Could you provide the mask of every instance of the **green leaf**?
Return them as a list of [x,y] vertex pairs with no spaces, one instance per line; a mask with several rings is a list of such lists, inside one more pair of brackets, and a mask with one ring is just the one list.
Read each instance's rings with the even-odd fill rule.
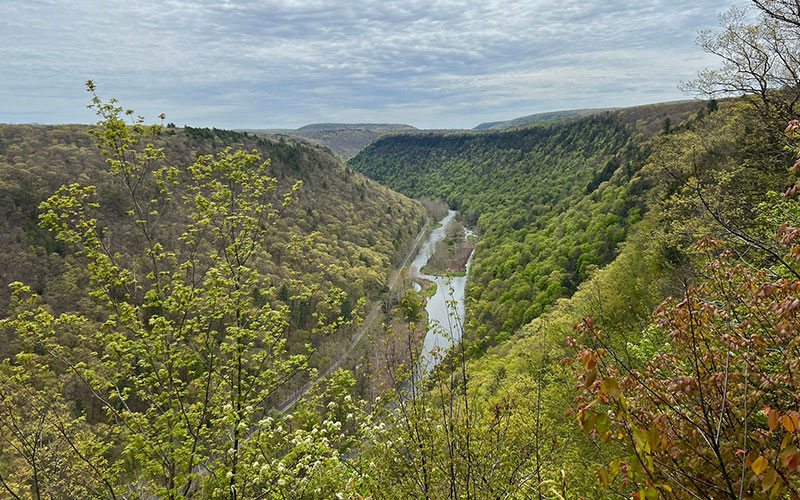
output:
[[617,382],[614,377],[605,377],[602,383],[601,390],[606,394],[613,398],[618,399],[621,397],[621,391]]
[[650,452],[650,445],[648,439],[648,432],[642,429],[634,428],[633,433],[634,442],[638,450],[644,452]]
[[609,477],[607,469],[605,467],[601,467],[597,472],[597,475],[599,479],[602,486],[604,487],[608,487],[609,485]]
[[776,469],[770,467],[768,471],[764,475],[762,482],[762,491],[767,492],[775,483],[778,478],[778,473]]
[[585,411],[582,413],[581,424],[584,432],[589,433],[595,428],[596,424],[596,420],[597,414],[590,411]]
[[610,420],[609,416],[605,413],[600,413],[596,415],[595,423],[598,433],[603,434],[609,429],[610,424]]

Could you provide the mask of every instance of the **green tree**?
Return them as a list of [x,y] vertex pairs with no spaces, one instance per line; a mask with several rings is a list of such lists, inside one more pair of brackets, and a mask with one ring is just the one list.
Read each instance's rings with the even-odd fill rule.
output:
[[[120,464],[114,489],[174,499],[200,494],[208,498],[243,498],[280,496],[298,482],[313,477],[316,461],[307,458],[331,451],[328,436],[332,422],[324,430],[293,430],[266,416],[283,384],[307,367],[311,346],[291,354],[287,349],[288,305],[262,300],[275,294],[257,266],[267,251],[262,244],[294,199],[300,182],[274,206],[272,200],[277,180],[268,175],[270,164],[255,154],[227,149],[215,155],[202,156],[186,170],[164,164],[165,152],[146,142],[161,133],[161,126],[145,126],[141,117],[126,124],[133,111],[124,111],[113,101],[101,102],[89,81],[93,107],[101,118],[94,135],[131,207],[118,234],[101,225],[96,188],[74,184],[63,187],[42,205],[42,224],[75,249],[87,262],[91,277],[91,295],[102,307],[99,327],[87,317],[66,314],[54,319],[43,305],[33,307],[2,323],[30,341],[33,350],[44,351],[78,378],[104,406]],[[326,336],[347,322],[339,314],[345,293],[333,287],[316,307],[314,334]],[[73,324],[86,351],[62,344],[53,323]],[[174,235],[161,218],[179,203],[187,212],[184,230]],[[302,286],[298,298],[307,300],[321,293],[316,285]],[[282,460],[292,439],[304,442],[285,464]],[[132,248],[122,248],[116,240],[140,243]],[[101,479],[111,474],[99,464],[96,469]],[[261,456],[262,468],[252,465]]]
[[[642,500],[654,498],[779,498],[797,496],[800,488],[800,414],[797,410],[800,394],[793,374],[798,364],[798,341],[800,330],[800,270],[800,207],[797,202],[799,183],[788,190],[783,201],[773,198],[765,204],[764,223],[780,226],[776,235],[786,255],[771,266],[753,270],[750,263],[738,262],[733,251],[717,251],[722,243],[705,236],[696,246],[709,259],[700,284],[687,286],[681,301],[669,299],[656,309],[650,337],[655,343],[633,353],[614,336],[606,333],[589,318],[579,324],[578,354],[573,358],[580,382],[577,415],[583,430],[615,450],[617,457],[596,472],[601,484]],[[786,131],[792,140],[800,139],[800,122],[793,120]],[[791,172],[800,174],[800,148],[791,147],[798,159]]]
[[[121,498],[116,480],[119,469],[110,464],[109,453],[113,447],[108,435],[109,427],[102,425],[89,426],[84,415],[77,414],[74,402],[64,399],[65,376],[51,368],[52,359],[39,348],[53,332],[72,328],[76,325],[71,317],[54,318],[45,311],[32,308],[13,321],[0,321],[0,329],[13,328],[23,334],[21,340],[28,347],[11,359],[0,362],[0,479],[0,497],[17,499],[105,498],[110,499]],[[30,290],[16,282],[15,298],[34,306],[30,299],[23,298]]]
[[400,300],[398,308],[404,319],[407,323],[418,323],[422,317],[422,313],[423,305],[418,294],[413,290],[408,290]]
[[717,69],[708,69],[699,73],[698,78],[683,85],[685,89],[698,92],[709,97],[736,95],[746,96],[766,117],[776,116],[784,122],[794,118],[800,98],[800,74],[797,69],[800,65],[800,12],[793,1],[774,0],[758,1],[752,1],[761,14],[756,22],[749,22],[747,9],[732,8],[720,17],[721,32],[717,33],[707,30],[700,33],[698,43],[703,50],[720,58],[723,65]]
[[[420,498],[431,499],[528,498],[541,487],[548,489],[537,475],[540,427],[539,415],[510,394],[488,401],[480,401],[471,387],[471,378],[462,334],[448,350],[436,349],[431,353],[422,353],[412,322],[404,345],[399,351],[402,358],[395,382],[396,391],[386,399],[378,399],[378,408],[362,429],[364,441],[354,465],[358,473],[351,484],[353,494],[367,494],[372,498]],[[437,366],[430,373],[423,373],[419,363],[422,355]],[[454,302],[448,302],[451,320],[463,332]],[[417,303],[419,295],[412,291],[400,301]],[[415,318],[402,305],[398,309],[407,322]],[[449,335],[438,325],[430,325],[430,329],[445,337]],[[541,450],[548,446],[543,442]]]

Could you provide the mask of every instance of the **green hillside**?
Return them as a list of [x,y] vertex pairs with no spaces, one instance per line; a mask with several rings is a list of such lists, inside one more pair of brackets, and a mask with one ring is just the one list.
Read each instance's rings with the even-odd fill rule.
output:
[[[670,351],[676,332],[663,325],[653,313],[667,297],[677,297],[667,305],[677,304],[686,294],[688,284],[710,279],[714,286],[730,286],[730,275],[708,275],[706,265],[720,254],[698,249],[697,241],[709,234],[738,255],[748,254],[748,265],[791,275],[774,260],[785,251],[774,237],[778,226],[768,216],[780,203],[774,192],[783,192],[790,180],[785,171],[792,155],[774,154],[781,138],[755,132],[760,119],[742,104],[723,108],[702,120],[692,120],[681,129],[648,142],[649,154],[628,190],[647,188],[640,221],[630,224],[625,241],[618,246],[618,254],[606,267],[594,270],[571,297],[559,300],[549,311],[521,327],[511,339],[491,349],[471,364],[473,388],[490,401],[514,401],[530,413],[537,403],[542,410],[541,440],[559,443],[547,448],[546,475],[556,477],[565,469],[573,492],[594,497],[609,495],[595,475],[584,474],[582,470],[597,471],[625,453],[624,441],[597,449],[597,443],[603,442],[601,425],[588,436],[562,417],[574,408],[583,408],[573,399],[581,396],[580,386],[589,379],[574,380],[575,373],[583,374],[583,366],[577,358],[565,366],[563,362],[573,355],[579,358],[584,347],[605,347],[610,364],[626,366],[615,374],[636,370],[646,371],[650,360]],[[591,317],[602,337],[585,337],[575,327]],[[627,378],[630,393],[642,389]],[[736,235],[752,238],[749,242]]]
[[637,175],[649,153],[647,137],[664,131],[665,119],[677,124],[703,108],[704,104],[695,102],[649,106],[510,131],[458,134],[396,134],[380,139],[348,162],[351,168],[410,196],[441,197],[478,225],[480,237],[469,282],[468,333],[481,342],[492,343],[509,337],[517,328],[543,313],[557,298],[571,295],[594,267],[611,263],[630,226],[640,219],[644,209],[642,194],[647,184]]
[[[277,258],[265,262],[271,275],[287,280],[296,271],[309,280],[319,269],[335,264],[336,270],[329,273],[331,284],[345,287],[356,297],[374,293],[382,287],[388,270],[405,248],[404,244],[417,234],[423,215],[421,206],[350,171],[333,156],[317,148],[286,141],[275,141],[223,130],[186,128],[164,130],[155,144],[165,148],[169,164],[186,164],[199,154],[209,154],[228,146],[258,150],[263,157],[271,160],[270,170],[279,180],[276,192],[284,192],[297,181],[303,182],[296,201],[266,244]],[[31,285],[59,309],[66,309],[75,296],[63,293],[65,266],[63,245],[37,227],[39,205],[61,185],[77,182],[96,185],[112,230],[128,208],[118,185],[109,177],[103,157],[95,146],[87,126],[66,126],[1,125],[0,130],[0,216],[3,226],[2,259],[10,265],[2,267],[0,279],[4,284],[16,279]],[[298,262],[284,262],[279,256],[289,258],[292,235],[304,238],[317,232],[314,256],[307,269],[295,268]],[[9,291],[4,286],[0,293],[0,305],[5,310]],[[181,214],[176,214],[167,224],[177,223]]]
[[527,125],[540,122],[570,118],[594,114],[599,114],[614,109],[598,108],[596,109],[586,109],[566,110],[546,112],[527,115],[508,120],[481,123],[473,128],[475,130],[503,130],[514,127]]
[[[260,243],[264,249],[256,265],[278,300],[292,307],[290,347],[297,352],[307,343],[325,347],[313,357],[311,364],[323,366],[346,349],[355,326],[343,326],[332,339],[312,335],[319,308],[324,306],[324,293],[335,286],[348,295],[341,307],[348,318],[362,297],[372,306],[384,294],[390,270],[406,255],[425,218],[422,206],[351,171],[330,153],[318,148],[293,142],[275,141],[230,131],[187,127],[183,129],[164,128],[154,139],[154,144],[165,149],[165,165],[189,165],[199,155],[213,153],[227,147],[257,150],[262,157],[270,159],[268,174],[278,179],[270,201],[277,207],[296,182],[303,183],[277,222]],[[73,183],[96,186],[99,222],[112,249],[133,260],[145,252],[141,235],[126,213],[133,207],[124,185],[110,173],[103,156],[95,145],[91,127],[67,125],[63,126],[1,125],[0,138],[0,257],[6,265],[0,266],[0,316],[7,316],[11,290],[7,285],[15,280],[27,284],[54,312],[81,312],[102,318],[102,305],[88,295],[89,274],[84,259],[76,258],[72,248],[39,224],[40,205],[61,186]],[[177,245],[176,238],[187,221],[187,212],[178,202],[168,204],[153,222],[167,244]],[[5,357],[19,349],[14,339],[4,336],[0,356]],[[183,185],[190,179],[180,178],[173,199],[187,194]],[[368,374],[363,372],[360,380],[367,385]]]

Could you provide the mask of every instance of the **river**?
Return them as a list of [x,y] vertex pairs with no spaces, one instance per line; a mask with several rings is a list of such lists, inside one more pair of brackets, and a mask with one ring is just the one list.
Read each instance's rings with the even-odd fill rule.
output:
[[[422,273],[421,269],[426,265],[433,254],[436,243],[445,238],[447,225],[452,221],[456,214],[455,210],[449,210],[448,215],[439,221],[440,227],[435,228],[421,247],[417,255],[411,264],[413,273],[419,277],[436,283],[437,287],[436,293],[428,299],[426,306],[428,317],[428,326],[419,363],[419,374],[429,374],[449,348],[462,337],[465,314],[465,291],[473,254],[471,254],[467,262],[465,275],[457,277],[441,277]],[[472,234],[468,229],[467,236]]]

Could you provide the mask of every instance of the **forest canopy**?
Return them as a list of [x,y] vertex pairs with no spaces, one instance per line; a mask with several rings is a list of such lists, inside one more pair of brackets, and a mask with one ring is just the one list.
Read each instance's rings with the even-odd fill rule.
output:
[[[405,132],[382,137],[344,165],[323,149],[231,131],[146,124],[113,101],[102,101],[89,85],[98,126],[0,126],[0,208],[3,212],[2,279],[11,284],[0,305],[0,498],[214,499],[281,498],[572,499],[586,498],[681,499],[780,499],[800,496],[800,349],[800,126],[797,73],[800,8],[796,0],[754,0],[750,17],[735,9],[721,17],[721,31],[701,34],[700,47],[722,57],[719,69],[703,71],[688,87],[716,99],[652,105],[483,132]],[[438,366],[427,375],[417,370],[426,291],[389,294],[388,273],[411,253],[426,219],[424,207],[389,188],[417,197],[439,212],[435,198],[444,198],[480,234],[469,276],[467,319],[449,351],[434,351]],[[396,359],[389,374],[394,386],[376,394],[363,386],[375,358],[363,357],[318,379],[357,334],[365,301],[378,305],[388,319],[368,337]],[[308,380],[304,398],[290,398]]]

